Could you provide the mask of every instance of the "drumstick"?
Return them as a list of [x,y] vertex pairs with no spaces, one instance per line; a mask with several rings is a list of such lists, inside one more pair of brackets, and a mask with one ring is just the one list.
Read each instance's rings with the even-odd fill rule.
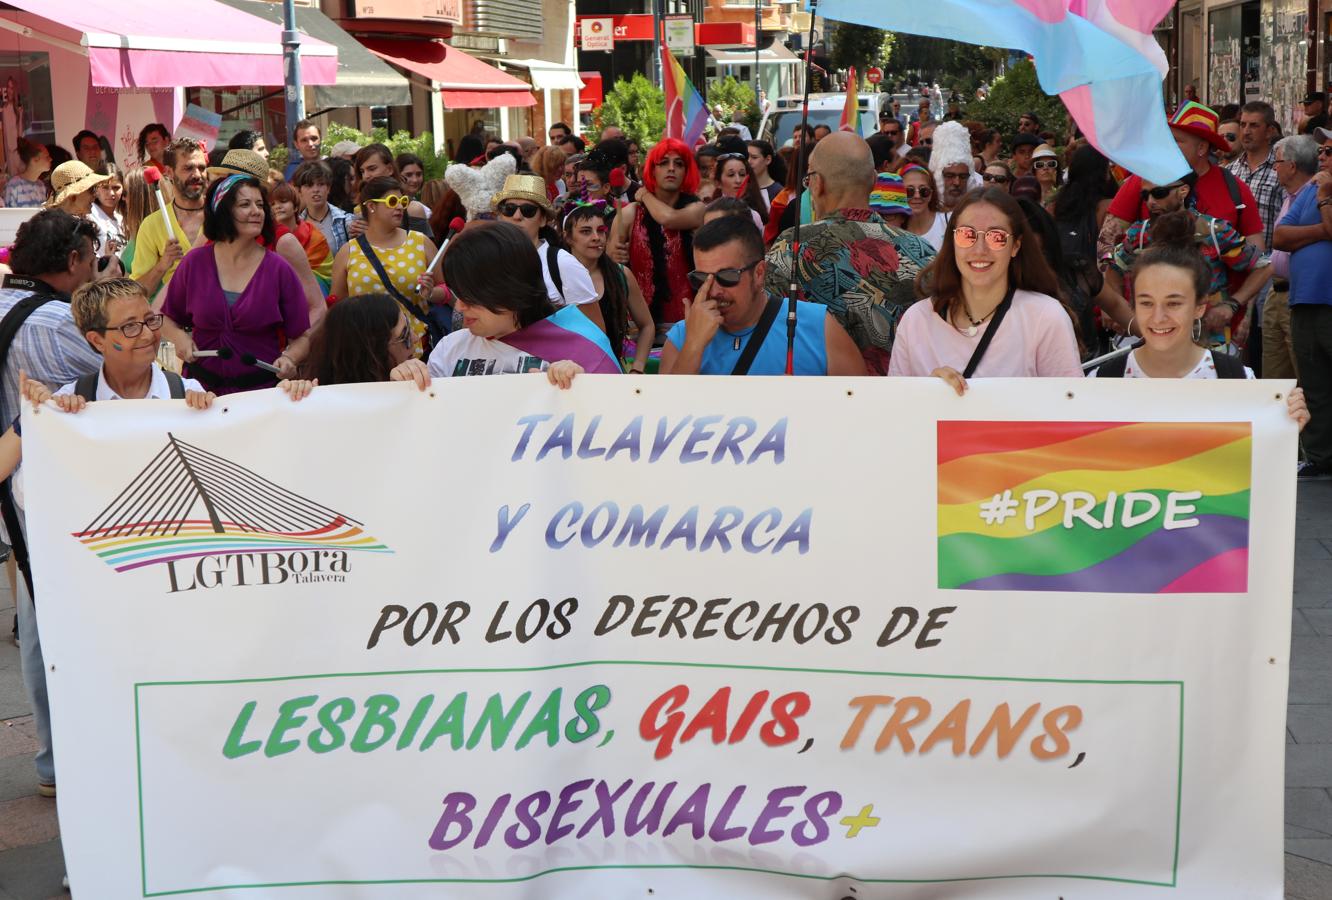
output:
[[[466,225],[460,217],[455,217],[450,223],[448,232],[445,239],[441,244],[426,271],[433,272],[440,262],[449,242],[454,234],[461,230]],[[418,296],[421,294],[422,285],[418,283],[416,287],[416,292]]]

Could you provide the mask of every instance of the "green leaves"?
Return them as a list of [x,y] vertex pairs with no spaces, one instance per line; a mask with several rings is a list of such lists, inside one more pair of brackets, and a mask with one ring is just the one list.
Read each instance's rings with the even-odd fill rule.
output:
[[600,112],[600,129],[612,124],[621,128],[627,136],[639,142],[641,146],[646,147],[657,142],[665,132],[666,122],[664,91],[640,73],[635,73],[630,80],[618,80],[606,94]]
[[1028,111],[1034,111],[1041,117],[1042,129],[1062,135],[1068,128],[1068,117],[1062,101],[1043,92],[1038,84],[1034,64],[1024,58],[995,81],[986,100],[968,102],[965,107],[965,117],[983,122],[986,126],[999,129],[1006,139],[1015,132],[1019,118]]

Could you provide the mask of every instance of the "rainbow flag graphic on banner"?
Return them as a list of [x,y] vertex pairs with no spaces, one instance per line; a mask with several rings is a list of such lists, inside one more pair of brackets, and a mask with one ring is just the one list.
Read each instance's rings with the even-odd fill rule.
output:
[[990,422],[952,421],[937,423],[938,587],[967,590],[1050,591],[1114,593],[1226,593],[1247,591],[1252,435],[1249,423]]
[[679,139],[692,149],[702,137],[708,119],[708,112],[703,100],[684,72],[683,68],[663,42],[662,46],[666,116],[666,137]]

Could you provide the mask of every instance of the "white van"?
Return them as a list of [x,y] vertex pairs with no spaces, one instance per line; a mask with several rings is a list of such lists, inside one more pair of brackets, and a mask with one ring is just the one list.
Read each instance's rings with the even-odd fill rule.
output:
[[[792,138],[801,121],[803,99],[801,95],[788,95],[777,99],[762,119],[758,134],[759,138],[770,142],[778,149]],[[839,129],[846,94],[829,92],[810,94],[808,123],[811,128],[823,125],[834,131]],[[858,94],[860,134],[866,138],[878,131],[878,116],[881,109],[888,107],[893,95],[875,92]]]

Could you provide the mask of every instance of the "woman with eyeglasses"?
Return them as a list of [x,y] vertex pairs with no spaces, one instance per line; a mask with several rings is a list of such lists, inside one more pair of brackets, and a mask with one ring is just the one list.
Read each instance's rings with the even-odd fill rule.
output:
[[716,179],[718,187],[718,197],[732,197],[741,200],[747,204],[753,213],[755,225],[761,232],[768,216],[768,202],[749,165],[747,156],[739,153],[726,153],[717,157]]
[[63,386],[53,394],[32,382],[26,394],[35,406],[51,398],[64,412],[78,412],[92,400],[145,399],[184,399],[192,409],[207,409],[216,397],[196,380],[162,370],[156,360],[165,316],[154,311],[142,286],[127,277],[87,283],[75,291],[71,299],[71,311],[75,324],[88,342],[104,359],[98,372]]
[[427,337],[431,304],[446,304],[439,267],[427,270],[436,253],[434,242],[420,232],[403,229],[402,222],[411,202],[399,181],[391,176],[369,179],[361,188],[359,211],[366,224],[365,232],[351,240],[338,251],[333,262],[330,303],[351,295],[386,293],[401,305],[418,340]]
[[[353,164],[358,190],[371,180],[379,178],[394,178],[401,182],[395,160],[390,150],[383,143],[373,143],[359,149],[354,158]],[[411,200],[408,192],[403,188],[404,193],[408,195],[409,203],[405,209],[401,224],[404,229],[429,236],[429,211],[419,201]],[[354,226],[351,231],[360,233]]]
[[907,222],[906,230],[924,239],[936,251],[941,249],[948,220],[947,215],[940,210],[934,179],[929,170],[915,163],[904,166],[900,173],[911,214]]
[[1059,298],[1059,280],[1044,259],[1019,204],[997,187],[968,192],[955,210],[937,258],[920,276],[918,289],[928,297],[911,306],[900,321],[890,363],[889,375],[940,377],[962,395],[971,377],[1081,377],[1079,348],[1071,313]]
[[407,315],[396,300],[383,292],[344,298],[330,309],[312,340],[310,354],[302,372],[310,379],[293,382],[289,389],[295,399],[305,396],[314,385],[356,384],[390,381],[414,381],[422,391],[429,386],[430,377],[425,363],[417,357],[417,343]]
[[594,287],[599,293],[599,307],[611,347],[620,355],[625,351],[631,317],[636,327],[634,342],[634,359],[628,372],[635,374],[644,374],[655,337],[655,326],[637,281],[619,264],[610,259],[606,252],[609,229],[608,216],[615,213],[603,200],[575,204],[566,208],[563,223],[564,240],[573,256],[588,270]]
[[474,222],[452,240],[444,260],[444,275],[455,296],[455,308],[464,326],[446,336],[429,355],[428,370],[431,377],[445,377],[544,372],[552,383],[567,389],[577,373],[618,374],[623,370],[602,328],[583,313],[587,306],[554,306],[542,282],[542,269],[538,252],[527,234],[508,220]]
[[[163,301],[163,337],[175,344],[177,356],[186,364],[186,372],[217,395],[273,387],[279,377],[292,377],[307,353],[310,316],[304,288],[292,267],[279,254],[265,248],[274,244],[276,227],[261,184],[253,175],[233,174],[216,180],[205,193],[203,233],[209,242],[195,248],[181,258]],[[254,363],[261,362],[277,369],[276,374]]]
[[556,212],[543,191],[541,177],[533,175],[508,175],[502,189],[494,198],[495,209],[500,219],[516,226],[531,242],[539,257],[548,298],[554,306],[581,306],[585,315],[604,329],[601,310],[597,303],[599,295],[586,268],[564,247],[561,237],[552,224]]

